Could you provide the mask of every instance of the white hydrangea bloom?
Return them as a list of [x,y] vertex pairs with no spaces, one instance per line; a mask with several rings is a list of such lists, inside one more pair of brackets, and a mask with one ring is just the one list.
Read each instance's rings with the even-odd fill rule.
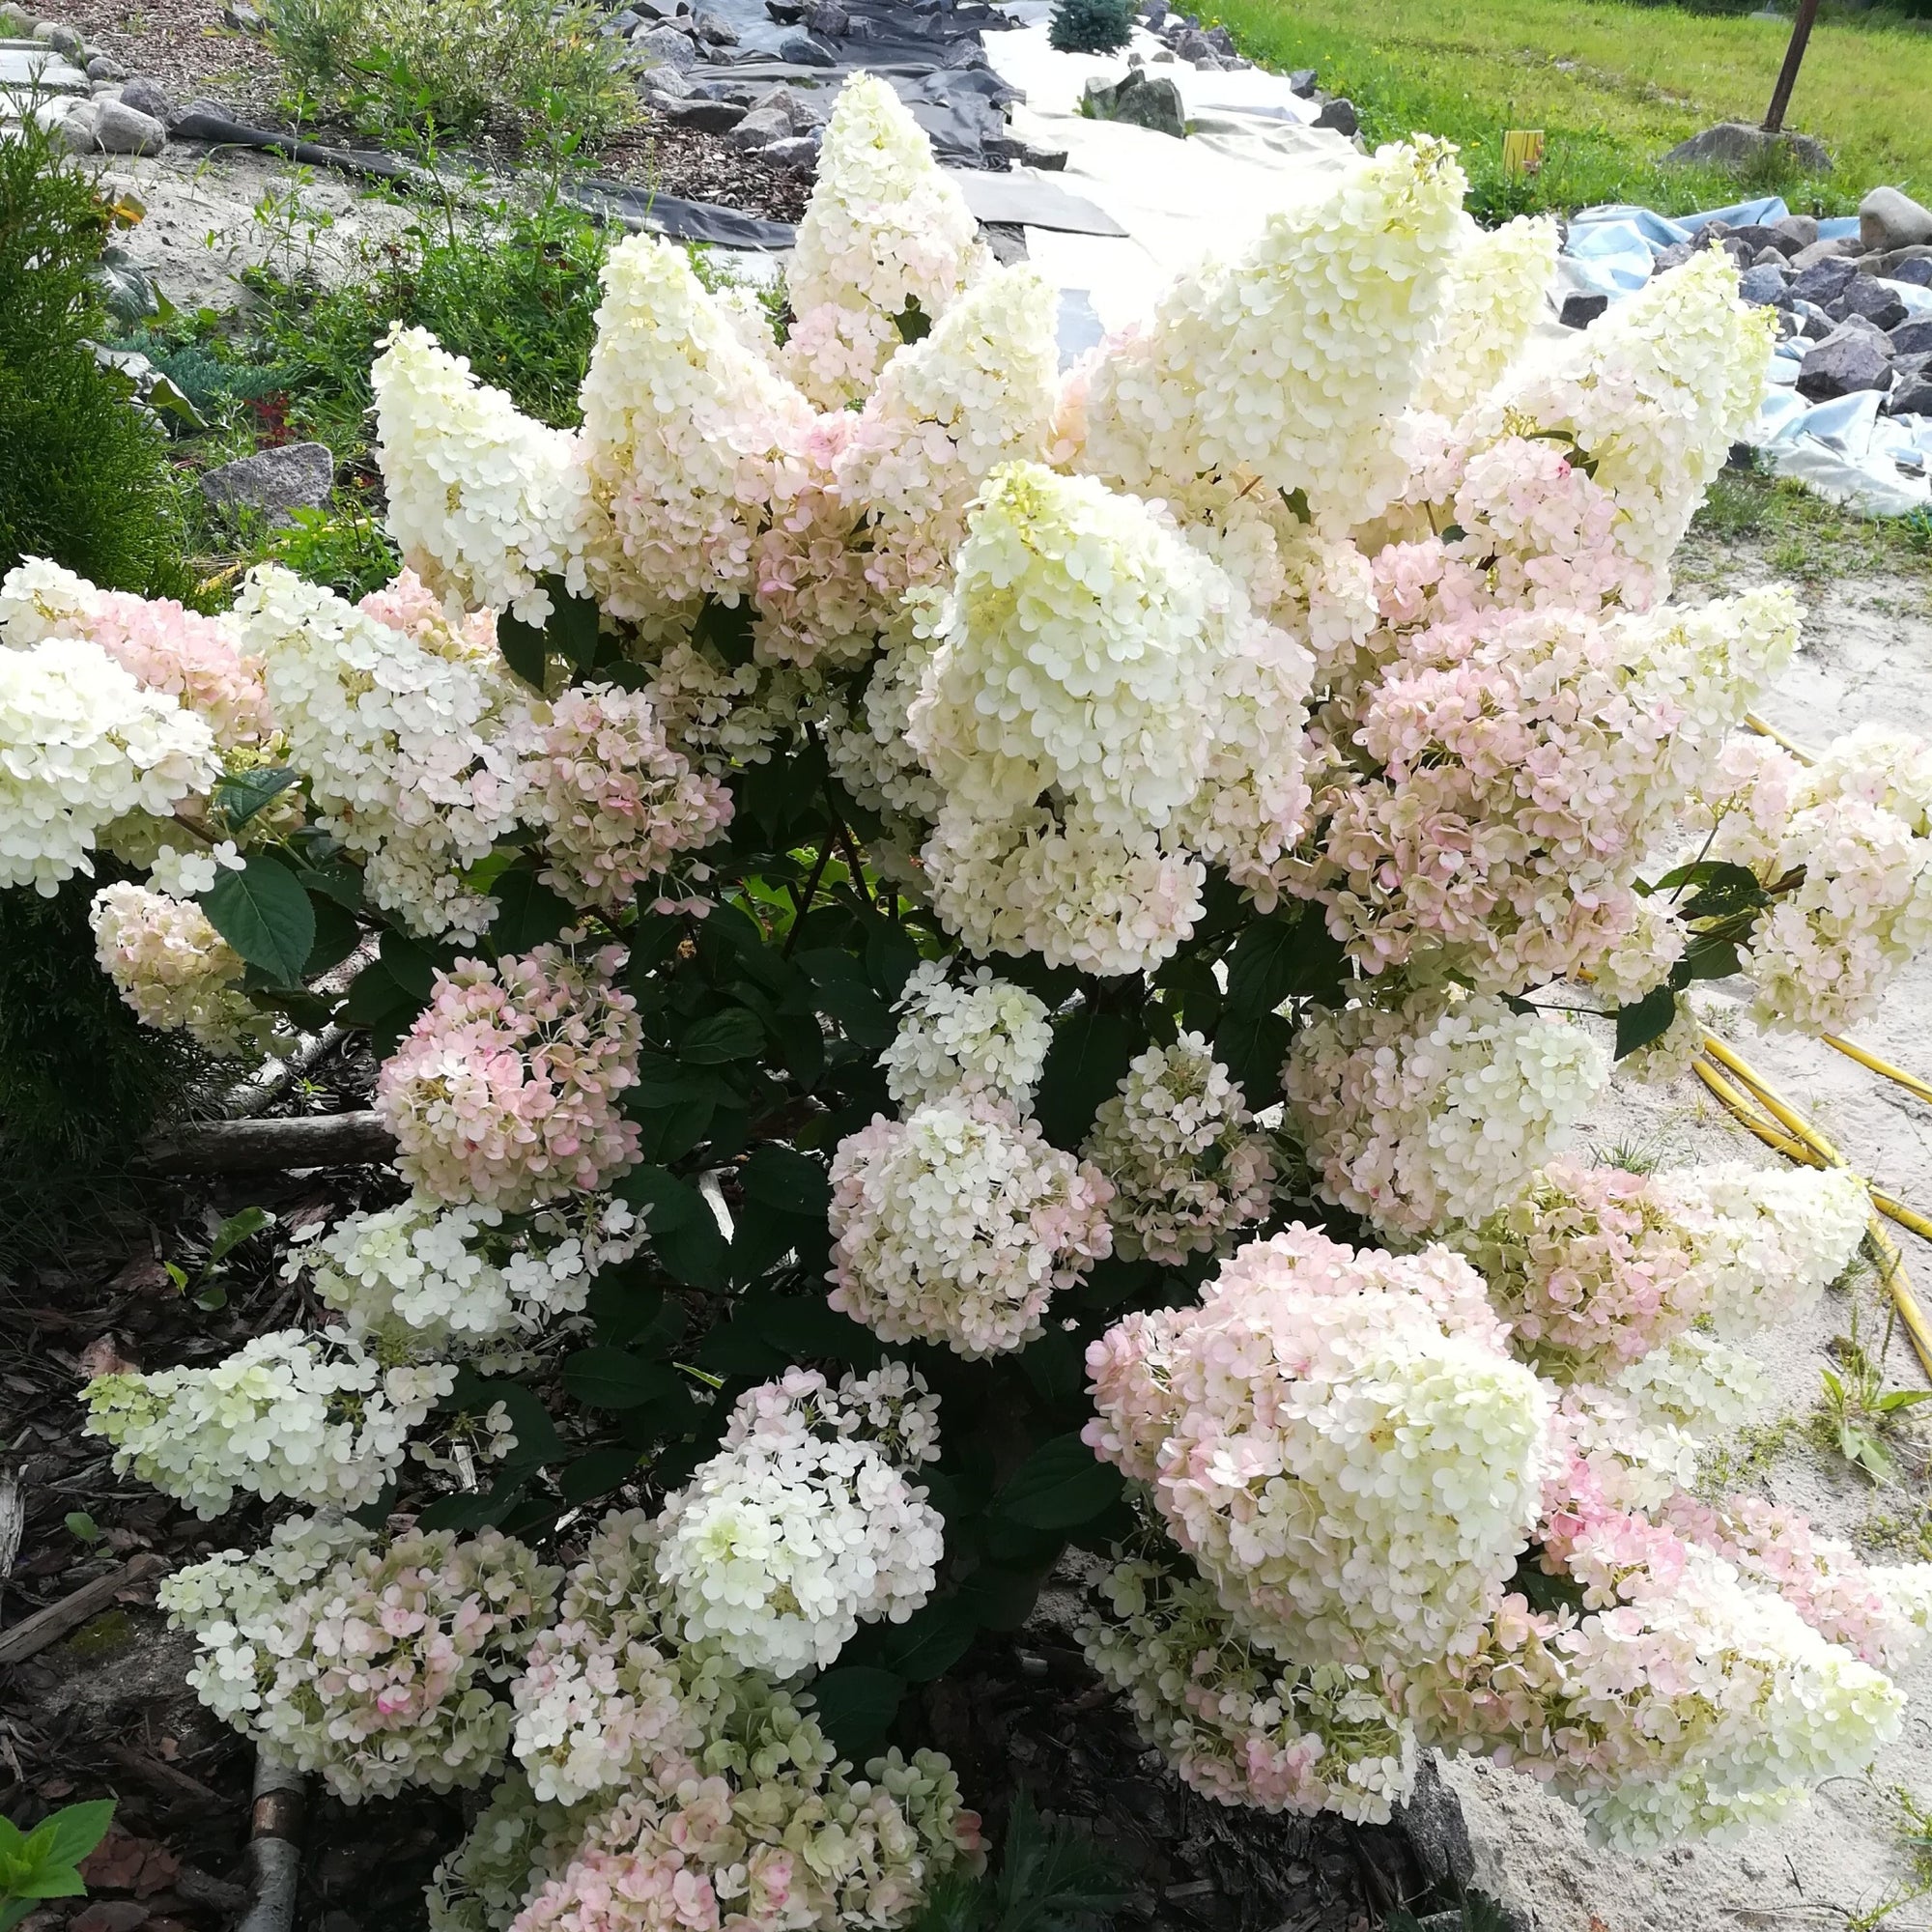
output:
[[1691,1330],[1651,1350],[1622,1370],[1610,1384],[1612,1391],[1633,1401],[1639,1428],[1674,1431],[1702,1451],[1762,1414],[1774,1392],[1765,1368],[1740,1350],[1701,1332]]
[[1456,1648],[1483,1624],[1539,1515],[1550,1394],[1532,1372],[1504,1353],[1505,1333],[1469,1264],[1440,1246],[1407,1258],[1350,1249],[1303,1227],[1244,1246],[1205,1288],[1200,1306],[1128,1316],[1087,1352],[1097,1415],[1085,1439],[1132,1478],[1146,1482],[1169,1528],[1241,1624],[1273,1652],[1298,1661],[1400,1669]]
[[761,530],[808,480],[796,456],[812,434],[811,407],[745,344],[695,273],[682,247],[639,234],[614,247],[602,271],[604,294],[582,396],[586,489],[583,565],[591,588],[608,614],[663,628],[709,593],[734,603],[753,590],[753,549]]
[[92,873],[89,854],[114,821],[137,812],[167,819],[182,801],[210,790],[220,769],[210,725],[168,695],[147,689],[96,643],[81,638],[51,638],[24,648],[0,650],[0,889],[29,884],[46,897],[74,873]]
[[1385,1823],[1412,1792],[1417,1761],[1415,1736],[1377,1675],[1363,1666],[1281,1664],[1255,1646],[1205,1580],[1145,1558],[1119,1564],[1098,1582],[1099,1608],[1090,1609],[1077,1630],[1087,1661],[1108,1686],[1128,1697],[1141,1735],[1166,1757],[1188,1785],[1222,1804],[1309,1815],[1328,1811],[1358,1822]]
[[1115,1188],[1108,1209],[1118,1252],[1130,1261],[1145,1255],[1165,1265],[1179,1265],[1192,1253],[1227,1253],[1236,1229],[1264,1217],[1272,1202],[1275,1169],[1267,1135],[1255,1131],[1243,1094],[1201,1035],[1183,1032],[1172,1046],[1151,1046],[1134,1060],[1117,1094],[1101,1102],[1083,1152]]
[[342,1316],[349,1330],[380,1352],[417,1360],[471,1354],[501,1339],[535,1334],[559,1318],[582,1311],[596,1272],[636,1253],[643,1232],[632,1209],[621,1201],[573,1196],[508,1223],[500,1208],[480,1205],[447,1206],[419,1194],[391,1208],[351,1214],[298,1250],[294,1264],[308,1270],[319,1297]]
[[905,1109],[956,1093],[984,1093],[1030,1111],[1033,1088],[1044,1065],[1053,1036],[1046,1007],[1036,995],[996,978],[987,967],[975,968],[962,986],[949,979],[950,961],[922,961],[908,978],[895,1009],[901,1014],[897,1035],[881,1059],[892,1099]]
[[566,1865],[582,1839],[583,1821],[579,1809],[535,1798],[528,1779],[512,1764],[463,1840],[437,1864],[423,1897],[428,1932],[507,1932],[522,1906],[535,1889]]
[[1104,1210],[1112,1190],[1094,1168],[1049,1145],[1035,1123],[987,1094],[953,1094],[923,1103],[902,1122],[880,1117],[840,1143],[832,1166],[833,1305],[890,1341],[923,1340],[945,1344],[970,1359],[1021,1348],[1037,1337],[1052,1293],[1070,1286],[1112,1247]]
[[385,523],[410,567],[436,592],[470,609],[488,605],[541,627],[552,613],[552,600],[537,580],[565,571],[572,553],[581,494],[577,437],[524,416],[506,393],[474,378],[467,359],[441,351],[427,329],[397,327],[385,339],[371,371],[377,432],[375,450],[386,496]]
[[249,648],[261,657],[275,712],[289,737],[291,760],[307,775],[319,821],[365,861],[365,886],[373,901],[420,934],[473,939],[494,918],[496,903],[460,876],[519,824],[519,761],[532,732],[531,699],[481,635],[431,621],[407,634],[276,565],[253,570],[236,606]]
[[491,1529],[460,1544],[451,1532],[410,1531],[384,1541],[354,1524],[297,1518],[277,1525],[269,1547],[248,1560],[232,1550],[165,1578],[156,1595],[172,1623],[194,1634],[200,1655],[187,1679],[207,1707],[276,1758],[323,1778],[332,1793],[349,1804],[394,1795],[412,1783],[441,1790],[477,1785],[502,1766],[512,1708],[492,1690],[511,1678],[552,1607],[560,1572],[539,1564],[527,1548]]
[[740,1397],[720,1451],[667,1501],[656,1566],[687,1640],[712,1639],[739,1665],[782,1678],[830,1665],[863,1621],[905,1621],[930,1594],[943,1546],[943,1520],[885,1452],[862,1415],[850,1414],[817,1373],[793,1368],[781,1380]]
[[1798,778],[1797,788],[1799,804],[1813,805],[1833,799],[1856,799],[1900,819],[1917,838],[1932,837],[1932,740],[1881,723],[1866,723],[1833,740]]
[[912,305],[930,324],[941,319],[966,287],[992,265],[961,191],[937,166],[928,138],[886,80],[861,72],[844,82],[828,123],[814,185],[785,272],[794,324],[783,357],[796,383],[822,408],[836,410],[866,396],[883,365],[902,339],[898,321]]
[[1493,995],[1456,998],[1452,993],[1415,992],[1395,1009],[1362,1006],[1317,1014],[1296,1033],[1284,1072],[1291,1121],[1317,1168],[1321,1193],[1393,1234],[1417,1237],[1449,1221],[1479,1223],[1516,1194],[1531,1173],[1558,1152],[1584,1119],[1610,1074],[1608,1051],[1577,1027],[1539,1014],[1517,1014]]
[[132,1473],[210,1519],[228,1510],[238,1488],[270,1501],[282,1496],[351,1511],[375,1499],[404,1458],[410,1435],[455,1384],[455,1368],[438,1364],[385,1368],[352,1339],[284,1330],[255,1337],[216,1367],[99,1377],[87,1384],[88,1431],[114,1445],[116,1470]]
[[165,1030],[183,1030],[217,1056],[236,1057],[261,1053],[272,1018],[258,1011],[239,990],[245,966],[196,903],[120,881],[96,894],[89,914],[99,961],[142,1023]]
[[1650,1194],[1688,1235],[1693,1251],[1693,1270],[1701,1279],[1701,1302],[1719,1334],[1734,1340],[1792,1321],[1815,1306],[1824,1290],[1849,1266],[1861,1246],[1872,1209],[1865,1183],[1846,1169],[1764,1168],[1734,1160],[1662,1173],[1651,1178]]
[[1177,281],[1157,303],[1151,324],[1105,343],[1085,367],[1085,441],[1080,467],[1136,493],[1161,494],[1167,479],[1250,474],[1270,491],[1303,494],[1317,524],[1339,531],[1378,513],[1402,486],[1402,469],[1391,449],[1389,427],[1409,400],[1430,355],[1460,236],[1464,177],[1448,144],[1422,137],[1412,144],[1387,146],[1353,168],[1325,195],[1268,217],[1258,242],[1235,263],[1211,262]]
[[937,601],[933,594],[914,591],[903,618],[888,635],[856,707],[830,706],[825,730],[825,749],[835,776],[861,803],[882,811],[929,822],[942,809],[944,794],[905,737],[911,707],[923,686],[927,663],[936,644]]
[[1559,237],[1557,221],[1547,216],[1521,216],[1486,232],[1466,218],[1441,311],[1439,335],[1427,360],[1413,399],[1415,408],[1460,418],[1501,379],[1543,316],[1555,274]]

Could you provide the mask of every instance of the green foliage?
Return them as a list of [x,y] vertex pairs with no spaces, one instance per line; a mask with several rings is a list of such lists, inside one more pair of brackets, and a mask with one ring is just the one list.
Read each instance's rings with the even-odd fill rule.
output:
[[1049,43],[1058,50],[1078,53],[1109,53],[1126,44],[1131,30],[1132,11],[1128,0],[1057,0],[1050,16]]
[[[1455,1920],[1460,1932],[1508,1932],[1510,1921],[1499,1904],[1486,1894],[1471,1890],[1463,1895],[1460,1908],[1460,1918]],[[1424,1932],[1424,1922],[1405,1908],[1398,1907],[1383,1919],[1382,1932]],[[1432,1915],[1427,1922],[1430,1932],[1450,1921],[1453,1914]]]
[[600,14],[575,1],[557,8],[549,0],[270,0],[269,36],[302,97],[375,132],[526,133],[554,117],[592,140],[624,123],[634,112],[633,98],[613,60],[620,43],[599,34]]
[[88,341],[107,333],[94,274],[111,217],[87,173],[28,121],[0,145],[0,575],[28,554],[45,555],[103,585],[156,594],[182,591],[180,495],[169,464],[166,435],[156,418],[132,406],[128,379],[98,366]]
[[1118,1866],[1086,1837],[1040,1817],[1024,1786],[1017,1793],[1009,1813],[998,1869],[978,1876],[956,1865],[937,1882],[911,1932],[1075,1932],[1100,1922],[1124,1902],[1127,1890]]
[[12,1822],[0,1817],[0,1932],[9,1932],[47,1900],[84,1895],[86,1888],[77,1868],[106,1834],[116,1806],[113,1799],[69,1805],[51,1815],[30,1833],[23,1833]]
[[1821,1434],[1849,1462],[1881,1484],[1897,1480],[1899,1470],[1892,1441],[1911,1408],[1932,1400],[1932,1390],[1885,1389],[1883,1368],[1853,1344],[1840,1370],[1821,1369],[1821,1392],[1817,1411]]
[[328,509],[295,508],[286,526],[270,532],[260,547],[258,559],[278,561],[306,580],[323,584],[355,601],[391,582],[401,567],[401,554],[377,518],[352,502]]

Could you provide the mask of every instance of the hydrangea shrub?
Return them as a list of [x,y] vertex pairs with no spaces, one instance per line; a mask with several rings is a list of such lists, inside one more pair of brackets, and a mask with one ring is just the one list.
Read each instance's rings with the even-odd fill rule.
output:
[[395,334],[375,368],[380,455],[403,574],[356,605],[265,565],[218,619],[113,595],[34,561],[0,585],[0,880],[48,892],[106,852],[148,881],[104,885],[93,915],[102,967],[141,1019],[244,1060],[330,1021],[369,1036],[393,1188],[291,1248],[324,1313],[213,1364],[100,1378],[86,1401],[119,1465],[212,1517],[243,1492],[298,1512],[166,1584],[210,1706],[354,1802],[420,1782],[490,1789],[430,1891],[438,1928],[907,1925],[940,1878],[982,1860],[980,1821],[916,1725],[920,1689],[1024,1616],[1049,1573],[1085,1562],[1087,1658],[1185,1780],[1224,1804],[1385,1819],[1428,1746],[1483,1752],[1546,1781],[1623,1844],[1747,1827],[1867,1763],[1901,1721],[1895,1672],[1932,1621],[1932,1571],[1874,1569],[1785,1511],[1690,1493],[1699,1451],[1763,1395],[1734,1339],[1801,1310],[1856,1259],[1870,1207],[1857,1179],[1728,1163],[1637,1177],[1570,1151],[1608,1082],[1682,1064],[1697,979],[1748,972],[1763,1024],[1820,1029],[1866,1009],[1926,936],[1932,753],[1889,732],[1856,734],[1805,768],[1738,733],[1797,638],[1786,592],[1670,605],[1668,558],[1762,387],[1770,334],[1714,252],[1662,277],[1555,356],[1522,355],[1552,270],[1547,224],[1473,229],[1453,151],[1432,140],[1384,148],[1063,373],[1039,278],[994,263],[892,90],[858,77],[841,94],[789,277],[786,338],[650,237],[612,251],[577,432],[530,423],[418,329]]

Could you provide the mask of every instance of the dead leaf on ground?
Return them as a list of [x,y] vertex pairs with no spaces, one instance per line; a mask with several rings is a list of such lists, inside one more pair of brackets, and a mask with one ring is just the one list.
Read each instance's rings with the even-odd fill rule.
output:
[[102,1376],[139,1373],[139,1365],[120,1352],[116,1335],[111,1330],[89,1344],[78,1353],[77,1362],[78,1371],[91,1378]]

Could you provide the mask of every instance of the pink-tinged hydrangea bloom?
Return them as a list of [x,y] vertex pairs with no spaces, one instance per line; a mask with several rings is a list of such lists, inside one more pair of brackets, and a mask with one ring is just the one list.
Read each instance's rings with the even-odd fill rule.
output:
[[524,957],[459,961],[453,973],[438,974],[432,1002],[378,1075],[375,1108],[398,1140],[398,1168],[412,1184],[450,1204],[475,1201],[515,1213],[574,1191],[594,1192],[636,1161],[639,1129],[620,1114],[621,1090],[635,1084],[641,1037],[633,998],[612,982],[625,955],[612,946],[582,961],[554,946],[540,946]]
[[509,1680],[552,1611],[560,1572],[540,1564],[526,1548],[491,1528],[463,1543],[451,1532],[410,1531],[384,1540],[352,1522],[296,1518],[277,1524],[269,1546],[247,1560],[232,1550],[167,1577],[157,1596],[175,1625],[192,1632],[200,1652],[187,1679],[210,1708],[272,1756],[321,1777],[334,1795],[350,1804],[421,1784],[441,1791],[477,1785],[502,1767],[512,1708],[493,1690]]
[[1409,1258],[1353,1250],[1300,1226],[1240,1250],[1206,1287],[1200,1306],[1127,1317],[1088,1350],[1097,1415],[1085,1439],[1132,1478],[1147,1482],[1165,1523],[1239,1621],[1271,1649],[1303,1662],[1403,1667],[1468,1640],[1514,1566],[1540,1505],[1549,1397],[1533,1374],[1503,1352],[1504,1331],[1469,1264],[1440,1246]]
[[1134,1560],[1119,1564],[1105,1576],[1078,1631],[1089,1664],[1131,1704],[1139,1730],[1191,1787],[1222,1804],[1307,1815],[1329,1811],[1353,1820],[1385,1823],[1412,1790],[1417,1757],[1413,1731],[1390,1702],[1378,1676],[1361,1665],[1286,1665],[1255,1647],[1204,1580],[1157,1561]]
[[1322,1194],[1393,1234],[1418,1237],[1448,1222],[1479,1223],[1504,1204],[1532,1171],[1557,1152],[1585,1116],[1609,1075],[1609,1054],[1579,1028],[1541,1014],[1517,1014],[1494,997],[1457,998],[1452,991],[1413,993],[1396,1009],[1360,1007],[1317,1015],[1298,1030],[1284,1071],[1290,1120],[1317,1169]]
[[1052,1294],[1076,1283],[1113,1245],[1105,1211],[1113,1190],[1094,1168],[1049,1145],[1036,1124],[989,1094],[957,1094],[920,1105],[903,1122],[880,1118],[840,1143],[832,1166],[833,1305],[889,1340],[940,1342],[971,1359],[1016,1349],[1037,1338]]
[[668,745],[648,696],[607,685],[577,686],[558,697],[522,767],[523,815],[544,831],[545,878],[575,903],[615,912],[629,905],[637,884],[666,869],[677,852],[701,848],[730,823],[731,795],[713,779],[694,772],[686,758]]
[[239,990],[245,966],[194,901],[178,899],[131,883],[118,882],[97,893],[88,913],[99,961],[125,1000],[144,1024],[166,1030],[184,1030],[208,1050],[221,1057],[260,1056],[271,1019],[257,1010]]
[[1151,1047],[1136,1058],[1117,1093],[1100,1103],[1083,1153],[1112,1184],[1115,1193],[1108,1209],[1118,1251],[1131,1261],[1145,1255],[1165,1265],[1180,1265],[1191,1253],[1227,1253],[1238,1229],[1264,1217],[1272,1202],[1275,1170],[1267,1136],[1255,1130],[1243,1094],[1199,1034],[1183,1033],[1171,1047]]
[[0,639],[16,650],[55,638],[84,638],[96,643],[146,689],[175,697],[185,708],[205,720],[221,749],[259,744],[272,728],[259,663],[242,655],[237,628],[230,618],[202,616],[171,599],[148,600],[127,592],[104,590],[45,559],[29,558],[0,582]]

